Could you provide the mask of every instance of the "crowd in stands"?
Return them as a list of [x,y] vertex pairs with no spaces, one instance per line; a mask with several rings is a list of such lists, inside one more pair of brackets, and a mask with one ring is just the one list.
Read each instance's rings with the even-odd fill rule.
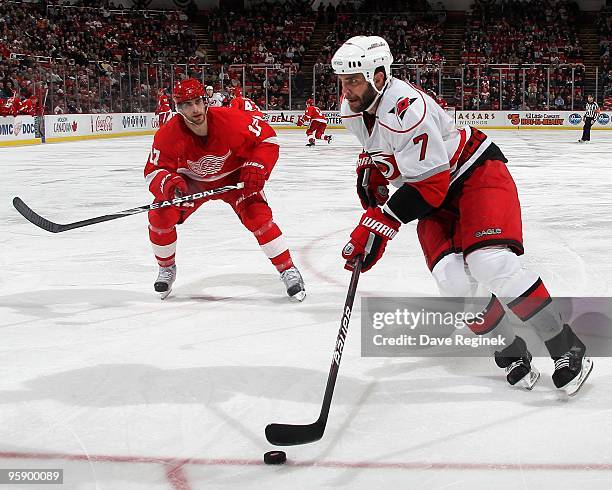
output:
[[610,58],[610,52],[612,48],[612,10],[605,10],[601,12],[596,21],[599,35],[600,76],[599,80],[601,85],[604,98],[604,110],[612,110],[612,64]]
[[0,42],[12,53],[71,59],[80,64],[100,60],[125,61],[138,59],[142,62],[162,61],[169,63],[178,62],[195,55],[196,37],[188,23],[186,14],[179,11],[160,11],[116,10],[112,3],[107,7],[96,8],[70,5],[56,6],[52,4],[3,1],[0,5]]
[[[364,1],[358,9],[355,2],[342,0],[335,6],[322,2],[315,13],[307,0],[278,3],[261,2],[241,10],[200,12],[218,52],[217,60],[199,50],[196,36],[188,20],[196,16],[194,1],[189,2],[189,12],[119,9],[110,1],[78,0],[77,4],[58,6],[48,3],[0,2],[0,99],[9,99],[15,91],[22,100],[36,94],[44,102],[46,113],[79,112],[152,111],[159,87],[168,89],[176,79],[193,75],[222,93],[237,85],[263,109],[286,109],[312,95],[313,87],[307,83],[312,68],[316,104],[323,109],[338,109],[339,84],[330,67],[331,56],[341,43],[355,34],[382,35],[388,40],[395,57],[394,76],[417,84],[425,90],[437,94],[454,90],[454,96],[446,99],[450,105],[467,109],[582,109],[586,98],[584,92],[585,74],[582,49],[577,36],[579,10],[575,4],[567,0],[477,0],[467,15],[460,66],[444,68],[445,56],[443,48],[445,13],[440,3],[434,7],[425,0]],[[600,37],[600,91],[612,107],[612,67],[609,60],[612,41],[612,15],[605,11],[596,19]],[[327,25],[328,35],[315,55],[314,68],[303,64],[317,22]]]
[[315,23],[312,11],[307,12],[308,5],[295,6],[292,2],[276,3],[260,2],[244,10],[230,11],[214,10],[208,14],[206,22],[218,52],[220,63],[235,64],[251,63],[256,64],[300,64],[309,42]]
[[[503,0],[495,2],[481,0],[476,2],[467,17],[465,34],[460,58],[466,68],[463,87],[456,85],[454,105],[470,109],[500,109],[500,89],[501,93],[501,109],[569,109],[574,95],[574,109],[584,107],[584,79],[583,52],[578,37],[578,22],[579,12],[576,4],[567,0]],[[513,65],[517,68],[491,67],[497,64]],[[479,72],[471,65],[481,65]],[[550,76],[550,93],[546,91]],[[572,92],[572,71],[574,87]]]
[[462,50],[462,59],[463,63],[508,64],[535,64],[581,63],[583,54],[578,37],[578,22],[579,12],[576,4],[567,0],[503,0],[499,2],[476,2],[467,17],[466,28]]
[[[218,62],[222,64],[228,76],[222,84],[213,80],[217,89],[244,84],[245,94],[263,108],[288,108],[290,78],[297,76],[303,61],[304,55],[309,46],[316,19],[308,3],[290,2],[272,4],[264,1],[241,10],[231,11],[222,11],[217,9],[207,13],[206,22],[214,44],[218,52]],[[247,66],[244,71],[241,65],[268,65],[267,71],[264,67]]]
[[85,5],[101,3],[82,1],[76,4],[57,6],[50,3],[38,3],[3,1],[0,5],[0,80],[4,88],[0,98],[6,99],[15,90],[22,99],[38,93],[46,93],[46,112],[103,112],[121,109],[135,102],[125,95],[138,93],[135,110],[145,110],[156,101],[148,92],[152,80],[146,81],[148,73],[155,69],[153,63],[166,66],[187,59],[194,64],[205,61],[197,56],[195,34],[187,22],[187,15],[180,11],[161,11],[119,10],[111,2],[102,7],[93,8]]
[[[541,110],[545,109],[556,110],[580,109],[584,107],[585,100],[584,91],[584,68],[581,64],[573,67],[574,74],[572,87],[572,66],[566,65],[555,67],[529,66],[522,67],[496,67],[488,65],[480,65],[463,68],[463,87],[458,86],[453,104],[457,107],[461,107],[461,96],[463,92],[463,107],[467,110]],[[572,107],[572,92],[574,96],[574,103]]]

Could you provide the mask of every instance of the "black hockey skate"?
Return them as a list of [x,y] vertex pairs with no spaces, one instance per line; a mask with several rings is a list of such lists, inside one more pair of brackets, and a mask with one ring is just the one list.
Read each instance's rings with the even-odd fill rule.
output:
[[325,138],[325,142],[326,140],[328,144],[330,144],[332,140],[332,135],[326,135]]
[[505,369],[507,381],[511,386],[518,385],[528,390],[532,390],[540,376],[539,371],[531,365],[532,356],[528,350],[525,342],[521,337],[516,336],[512,343],[501,351],[496,351],[494,354],[496,364],[501,368]]
[[553,382],[557,388],[564,390],[570,396],[575,395],[580,389],[590,374],[593,368],[593,363],[591,359],[585,356],[586,351],[586,347],[583,342],[579,339],[568,325],[564,325],[562,331],[556,336],[545,342],[546,347],[555,363],[555,369],[552,376]]
[[304,146],[309,147],[315,146],[315,142],[314,141],[310,142],[310,141]]

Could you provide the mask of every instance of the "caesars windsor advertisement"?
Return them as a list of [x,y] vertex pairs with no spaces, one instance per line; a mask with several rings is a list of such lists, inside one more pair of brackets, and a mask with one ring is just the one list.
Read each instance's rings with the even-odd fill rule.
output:
[[[506,129],[581,129],[584,123],[583,112],[579,111],[464,111],[456,111],[456,126],[468,125],[485,128]],[[602,112],[593,125],[593,129],[612,129],[611,112]]]

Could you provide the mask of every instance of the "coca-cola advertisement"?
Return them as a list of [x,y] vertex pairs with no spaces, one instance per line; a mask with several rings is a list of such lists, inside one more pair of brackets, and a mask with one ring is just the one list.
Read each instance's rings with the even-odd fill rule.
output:
[[99,132],[108,133],[112,132],[113,128],[113,115],[91,115],[92,132],[95,133]]

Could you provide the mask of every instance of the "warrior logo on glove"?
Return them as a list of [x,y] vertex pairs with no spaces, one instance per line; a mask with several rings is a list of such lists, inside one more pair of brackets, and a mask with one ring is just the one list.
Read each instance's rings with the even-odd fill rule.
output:
[[[396,235],[399,230],[401,223],[390,216],[386,215],[380,208],[369,208],[363,215],[360,222],[351,235],[351,239],[344,247],[342,253],[343,258],[346,260],[345,269],[349,270],[353,270],[357,256],[365,256],[363,263],[362,272],[368,271],[382,256],[386,247],[386,243]],[[370,252],[366,255],[365,249],[370,233],[374,233],[375,237]]]

